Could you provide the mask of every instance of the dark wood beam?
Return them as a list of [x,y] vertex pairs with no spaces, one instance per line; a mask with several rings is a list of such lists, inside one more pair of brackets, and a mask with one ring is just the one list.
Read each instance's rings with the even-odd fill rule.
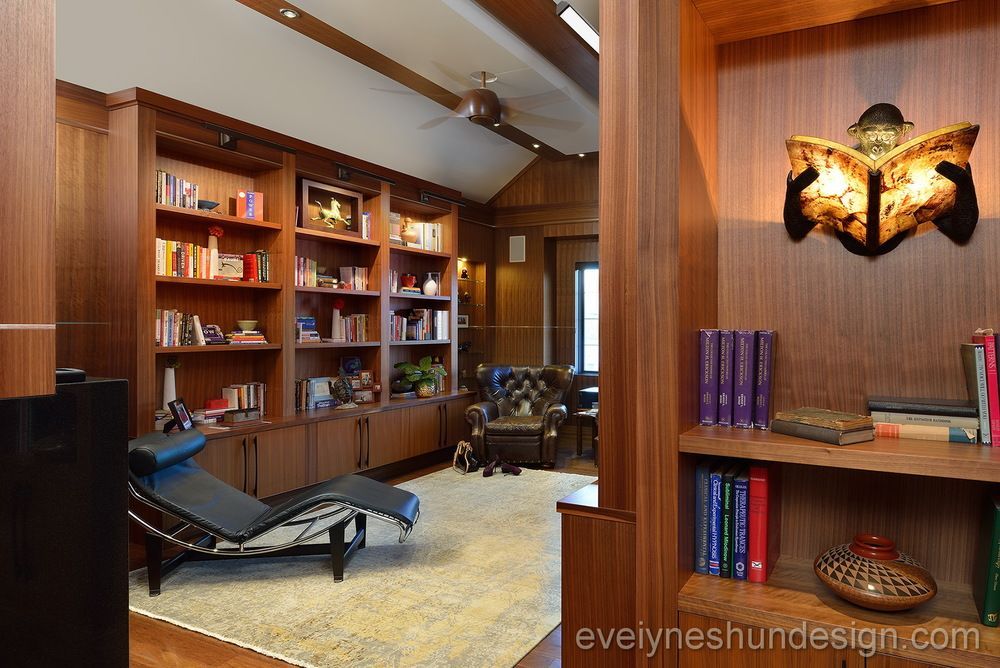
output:
[[595,98],[599,95],[599,57],[555,12],[556,5],[550,0],[474,0],[478,5],[491,14]]

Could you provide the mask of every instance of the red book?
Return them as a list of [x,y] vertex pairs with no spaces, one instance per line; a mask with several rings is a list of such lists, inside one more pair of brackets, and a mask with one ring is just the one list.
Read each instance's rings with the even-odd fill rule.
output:
[[248,253],[243,255],[243,280],[246,281],[255,282],[259,280],[257,261],[257,255],[254,253]]
[[[997,358],[996,339],[992,334],[992,330],[978,330],[972,338],[972,342],[978,344],[984,344],[988,403],[989,410],[990,430],[992,434],[1000,434],[1000,383],[998,383]],[[1000,441],[993,444],[1000,445]]]
[[748,581],[760,583],[766,582],[780,554],[781,517],[780,512],[780,485],[776,467],[769,468],[763,465],[752,465],[750,469],[748,508]]

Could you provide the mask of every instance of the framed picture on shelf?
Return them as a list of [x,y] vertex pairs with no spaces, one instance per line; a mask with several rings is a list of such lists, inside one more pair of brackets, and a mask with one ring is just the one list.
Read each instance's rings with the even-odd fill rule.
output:
[[374,384],[374,375],[372,370],[361,370],[358,375],[362,388],[371,388]]
[[349,379],[352,390],[358,390],[362,389],[362,385],[360,377],[353,376],[349,378]]
[[345,356],[341,358],[341,367],[347,376],[357,376],[361,371],[361,358],[356,356]]
[[372,390],[368,389],[363,389],[355,392],[353,398],[354,402],[361,404],[374,402],[374,394]]
[[461,329],[469,327],[470,316],[467,314],[457,314],[457,328]]
[[401,237],[402,241],[407,247],[416,248],[424,248],[424,224],[407,216],[402,218],[401,231]]
[[298,207],[300,214],[298,224],[301,228],[357,237],[361,237],[360,227],[363,198],[362,194],[307,179],[301,179]]

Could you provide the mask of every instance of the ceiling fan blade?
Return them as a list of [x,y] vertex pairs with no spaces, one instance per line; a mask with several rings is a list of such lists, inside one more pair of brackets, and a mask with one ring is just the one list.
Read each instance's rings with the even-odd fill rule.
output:
[[411,96],[418,95],[415,91],[409,90],[387,89],[370,87],[369,89],[377,92],[394,94],[399,95]]
[[562,89],[555,89],[547,92],[537,94],[517,97],[507,97],[502,100],[505,107],[512,111],[523,112],[528,111],[552,104],[561,103],[570,99]]
[[431,64],[435,66],[438,70],[458,86],[460,91],[465,91],[474,86],[473,81],[469,76],[460,73],[446,65],[432,60]]
[[419,129],[423,130],[426,129],[430,129],[436,127],[444,122],[453,118],[459,118],[459,116],[453,114],[432,119],[419,126]]
[[523,112],[513,112],[506,117],[506,121],[515,126],[530,126],[550,128],[572,132],[582,127],[583,123],[579,121],[573,121],[551,118],[535,114]]

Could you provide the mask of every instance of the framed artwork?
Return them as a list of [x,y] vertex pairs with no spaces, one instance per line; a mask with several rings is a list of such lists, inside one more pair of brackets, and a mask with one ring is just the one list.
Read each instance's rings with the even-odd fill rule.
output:
[[373,371],[369,370],[361,370],[358,375],[362,388],[372,388],[374,384],[374,376]]
[[193,428],[193,423],[188,410],[182,398],[179,398],[168,403],[168,407],[174,419],[168,425],[176,426],[180,432]]
[[298,224],[302,228],[349,236],[361,237],[360,227],[363,198],[361,194],[334,186],[306,179],[301,179],[298,207],[300,214]]
[[424,224],[407,216],[402,219],[401,230],[401,238],[404,244],[409,247],[419,248],[423,248],[424,240]]
[[353,400],[357,403],[361,404],[366,403],[370,403],[374,402],[374,395],[372,390],[363,389],[354,393]]
[[461,329],[469,327],[469,314],[458,314],[457,319],[457,328]]
[[362,389],[362,386],[360,377],[354,376],[349,378],[352,390],[358,390]]
[[347,376],[357,376],[361,371],[361,358],[356,356],[345,356],[341,358],[341,367]]

